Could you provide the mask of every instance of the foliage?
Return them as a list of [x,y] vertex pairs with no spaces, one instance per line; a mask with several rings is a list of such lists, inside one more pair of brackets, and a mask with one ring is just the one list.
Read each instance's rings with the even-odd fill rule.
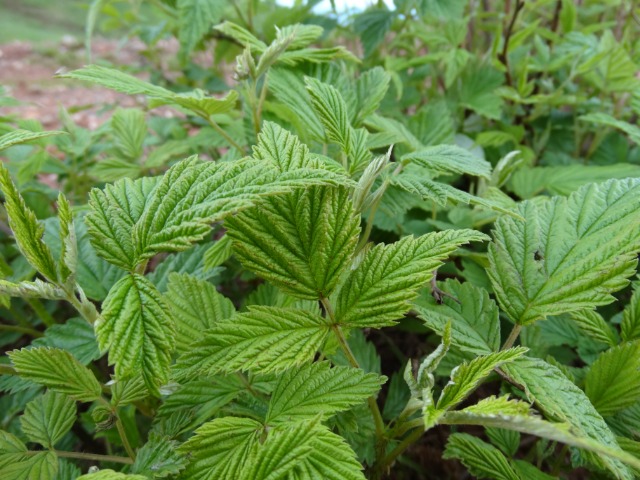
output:
[[[87,32],[123,29],[145,42],[145,69],[98,63],[59,75],[59,82],[83,81],[146,100],[140,108],[117,109],[97,131],[83,129],[62,109],[60,131],[44,131],[37,122],[10,117],[0,118],[0,187],[4,201],[0,222],[0,392],[0,477],[4,479],[304,479],[461,478],[526,479],[573,478],[579,468],[597,477],[636,478],[640,473],[640,282],[637,277],[640,230],[640,103],[638,6],[628,0],[602,2],[438,1],[378,3],[361,12],[319,14],[310,1],[286,8],[272,1],[162,0],[151,2],[95,0],[89,7]],[[180,45],[175,58],[165,59],[159,41],[174,36]],[[215,64],[206,68],[197,62],[201,51],[214,54]],[[423,458],[415,445],[425,444],[441,461]],[[171,119],[155,114],[159,107],[180,113]],[[42,174],[54,175],[56,189],[44,183]]]

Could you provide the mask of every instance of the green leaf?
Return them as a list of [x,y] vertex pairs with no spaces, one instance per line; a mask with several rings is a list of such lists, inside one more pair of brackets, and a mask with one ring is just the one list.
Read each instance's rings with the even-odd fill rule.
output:
[[358,238],[360,218],[353,209],[347,190],[343,188],[321,187],[312,187],[288,194],[269,198],[225,221],[227,235],[232,239],[234,252],[245,267],[279,287],[282,291],[300,298],[315,300],[328,297],[335,288],[342,274],[348,266],[349,260],[355,249]]
[[362,73],[356,81],[355,86],[356,99],[355,116],[352,123],[356,126],[360,126],[364,120],[366,118],[377,110],[387,91],[391,77],[382,67],[376,67]]
[[0,279],[0,293],[12,297],[31,298],[35,298],[55,300],[62,300],[67,298],[67,294],[62,288],[36,278],[34,282],[26,281],[15,283]]
[[[573,436],[588,440],[608,451],[606,455],[600,454],[596,456],[590,453],[588,458],[622,478],[630,478],[628,469],[617,460],[609,457],[610,452],[621,452],[614,435],[582,390],[573,384],[558,368],[538,359],[522,357],[514,362],[503,366],[502,370],[512,379],[524,388],[528,399],[536,403],[546,416],[558,421],[567,422],[571,427]],[[502,428],[514,428],[507,426],[501,425]],[[540,435],[546,438],[551,438],[547,435]],[[560,441],[568,443],[566,439]]]
[[453,408],[463,400],[495,369],[506,363],[508,364],[524,354],[528,349],[521,347],[517,347],[476,357],[472,360],[464,363],[455,368],[448,383],[443,390],[437,403],[436,409],[444,411]]
[[504,80],[504,75],[490,65],[481,63],[478,61],[471,61],[467,66],[449,91],[451,96],[457,99],[458,103],[458,108],[464,107],[473,110],[480,115],[484,116],[491,119],[499,120],[504,103],[502,99],[496,92],[499,87],[503,86]]
[[146,475],[130,474],[119,472],[109,469],[103,469],[96,472],[86,474],[81,476],[76,480],[150,480]]
[[179,0],[177,4],[179,19],[179,24],[178,37],[180,41],[181,53],[184,56],[191,53],[203,36],[212,30],[213,25],[219,21],[224,7],[226,3],[218,0]]
[[597,359],[591,366],[585,378],[585,392],[596,409],[603,416],[610,416],[622,410],[635,404],[640,398],[640,341],[635,341],[614,347],[599,355]]
[[349,116],[349,111],[344,99],[338,90],[331,85],[322,82],[314,78],[306,77],[305,81],[308,91],[311,97],[312,105],[323,125],[328,139],[338,144],[344,152],[349,152],[351,147],[351,137],[354,133],[353,128],[350,123]]
[[464,433],[455,433],[449,436],[446,448],[443,455],[443,459],[457,459],[461,461],[469,471],[473,475],[478,478],[485,478],[499,480],[521,480],[509,463],[506,457],[498,449],[475,437]]
[[177,453],[178,443],[166,437],[152,435],[145,445],[139,449],[134,463],[131,468],[131,472],[153,478],[162,478],[173,477],[183,470],[187,462],[185,458]]
[[215,286],[209,282],[184,274],[179,274],[174,272],[169,275],[168,293],[164,296],[175,320],[176,334],[176,348],[179,353],[187,351],[192,344],[202,338],[202,332],[216,325],[219,321],[228,319],[236,312],[232,302],[217,291]]
[[144,112],[138,109],[118,109],[111,118],[111,128],[115,141],[115,147],[122,155],[131,161],[136,161],[141,158],[143,151],[143,144],[147,134],[147,130]]
[[640,179],[626,179],[585,186],[568,197],[555,197],[546,201],[527,201],[520,204],[518,212],[527,220],[523,222],[504,216],[495,223],[494,242],[489,245],[490,268],[486,271],[489,275],[500,306],[515,323],[525,325],[547,317],[608,304],[615,300],[612,294],[628,284],[627,278],[634,273],[637,262],[636,254],[640,246]]
[[410,309],[410,302],[416,295],[417,290],[431,279],[433,271],[442,265],[442,261],[457,249],[460,245],[473,241],[481,241],[487,239],[484,234],[470,230],[448,230],[446,231],[427,234],[420,237],[405,237],[395,243],[387,245],[377,244],[365,254],[361,263],[349,274],[337,295],[335,317],[337,322],[345,326],[379,328],[392,325]]
[[48,452],[29,452],[31,455],[25,455],[23,460],[14,463],[8,464],[0,468],[0,477],[13,480],[54,480],[58,467],[58,460],[54,452],[46,451]]
[[237,314],[229,320],[220,322],[215,326],[204,333],[201,341],[192,345],[192,349],[178,358],[177,373],[180,378],[188,378],[196,372],[211,374],[241,370],[249,370],[264,373],[278,372],[306,363],[312,359],[327,337],[330,327],[325,319],[316,314],[303,310],[291,308],[265,307],[253,306],[246,312]]
[[146,278],[135,273],[124,277],[115,284],[102,305],[102,317],[95,325],[96,334],[101,350],[109,349],[109,365],[115,365],[116,378],[128,378],[141,370],[147,386],[152,392],[157,392],[157,387],[166,382],[172,352],[175,346],[174,326],[168,308],[160,294]]
[[204,264],[205,270],[212,270],[226,262],[232,256],[232,245],[231,238],[225,234],[220,238],[209,248],[207,250],[204,255]]
[[369,397],[375,395],[386,378],[373,373],[365,373],[363,370],[338,366],[331,368],[329,361],[309,364],[286,372],[279,379],[271,398],[269,409],[265,421],[270,424],[311,419],[322,413],[324,418],[328,418],[338,412],[346,410],[362,402]]
[[454,145],[438,145],[423,148],[414,152],[407,154],[402,157],[402,162],[411,162],[432,170],[437,172],[448,173],[467,174],[482,177],[489,179],[491,176],[491,164],[482,158],[475,155],[470,151]]
[[76,409],[75,402],[63,394],[52,392],[48,392],[42,396],[38,397],[27,404],[25,411],[20,420],[22,430],[30,441],[38,443],[49,449],[53,449],[56,443],[60,441],[65,434],[70,430],[74,423],[76,418]]
[[35,132],[19,129],[17,129],[0,136],[0,151],[15,145],[22,144],[33,140],[56,135],[66,134],[66,132],[60,131],[53,131]]
[[95,360],[101,357],[101,356],[95,336],[93,326],[83,319],[75,317],[68,320],[63,324],[56,324],[46,329],[43,337],[35,339],[31,344],[34,347],[47,347],[69,351],[82,365],[86,365]]
[[252,34],[247,30],[232,22],[226,21],[221,24],[215,26],[214,29],[238,41],[245,46],[249,46],[251,50],[259,54],[266,50],[267,45]]
[[627,134],[632,141],[638,145],[640,145],[640,127],[624,121],[602,112],[598,112],[580,116],[578,120],[594,123],[597,125],[603,125],[615,128]]
[[9,173],[4,164],[0,164],[0,187],[5,197],[4,205],[9,219],[9,223],[17,245],[21,252],[32,266],[50,281],[56,283],[58,279],[57,267],[51,251],[42,239],[44,232],[44,227],[38,221],[34,212],[28,207],[12,181]]
[[519,446],[521,437],[519,432],[505,429],[489,427],[485,429],[485,433],[493,445],[497,446],[506,455],[510,457],[515,456]]
[[167,255],[162,261],[153,271],[146,274],[146,276],[156,287],[162,293],[166,293],[167,291],[170,278],[173,273],[184,275],[188,275],[195,279],[206,281],[214,281],[215,277],[221,272],[221,268],[206,269],[204,257],[211,244],[209,243],[201,243],[187,250]]
[[190,457],[190,461],[182,475],[185,480],[200,480],[205,478],[210,479],[231,480],[240,478],[241,471],[246,462],[254,444],[258,442],[259,434],[263,427],[259,422],[248,418],[225,417],[213,420],[202,425],[189,440],[179,447],[178,451]]
[[64,194],[61,191],[58,196],[58,213],[60,228],[61,250],[58,265],[58,272],[60,281],[65,284],[69,285],[73,285],[76,276],[78,260],[78,250],[75,233],[75,228],[71,208]]
[[272,164],[280,172],[285,172],[301,168],[319,168],[318,162],[313,160],[306,145],[302,144],[297,137],[273,122],[265,121],[258,137],[257,145],[253,147],[253,159],[260,160]]
[[252,448],[239,480],[275,480],[286,477],[297,465],[303,462],[311,452],[317,420],[284,425],[273,429],[262,444],[257,442],[253,443]]
[[38,347],[28,349],[14,350],[8,354],[17,371],[22,377],[26,378],[57,392],[63,393],[79,401],[90,402],[100,397],[101,393],[101,386],[91,371],[85,367],[68,351],[55,348]]
[[640,282],[635,284],[633,294],[629,302],[623,312],[623,317],[621,325],[621,335],[624,341],[630,341],[640,338]]
[[131,95],[145,95],[155,100],[154,106],[165,104],[173,104],[184,108],[203,118],[208,119],[211,115],[224,113],[233,109],[239,94],[233,89],[226,96],[220,99],[205,96],[201,90],[185,93],[175,93],[162,87],[156,86],[118,70],[96,65],[89,65],[82,68],[59,76],[61,78],[69,78],[91,82],[119,92]]
[[2,472],[4,467],[17,463],[27,458],[26,454],[27,450],[26,446],[15,436],[5,431],[0,430],[0,472]]
[[354,452],[342,437],[332,432],[326,427],[317,424],[313,432],[313,438],[311,443],[312,449],[301,465],[297,465],[289,476],[287,480],[309,480],[321,478],[327,480],[365,480],[362,470],[362,465],[358,461]]
[[500,327],[498,307],[490,297],[487,291],[468,282],[462,283],[456,280],[448,279],[438,287],[459,301],[457,302],[445,296],[441,305],[430,295],[424,295],[417,301],[418,305],[414,307],[427,327],[442,335],[448,322],[451,321],[452,334],[451,343],[462,350],[479,355],[486,354],[500,349]]
[[640,177],[640,166],[626,163],[619,163],[611,165],[578,165],[524,168],[520,168],[513,173],[509,184],[510,190],[523,199],[529,199],[544,192],[554,195],[560,195],[567,196],[581,187],[589,183],[603,182],[613,178],[620,179],[631,177]]
[[618,338],[609,324],[604,319],[601,315],[594,310],[588,310],[584,309],[570,314],[572,320],[576,323],[580,330],[595,340],[604,343],[611,347],[615,346],[618,342]]
[[369,57],[383,40],[386,34],[390,29],[393,21],[396,15],[395,12],[391,12],[385,9],[371,9],[360,14],[355,19],[353,28],[359,35],[364,48],[365,57]]

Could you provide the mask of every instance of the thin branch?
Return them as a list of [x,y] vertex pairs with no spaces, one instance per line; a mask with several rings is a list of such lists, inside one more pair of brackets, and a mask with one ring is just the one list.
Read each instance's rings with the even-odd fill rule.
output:
[[502,347],[502,350],[505,350],[511,348],[520,334],[522,327],[522,325],[516,324],[511,331],[509,336]]
[[[524,8],[525,2],[524,0],[517,0],[516,4],[509,23],[505,32],[502,52],[498,56],[498,60],[505,66],[506,72],[506,78],[508,86],[513,86],[513,80],[510,72],[508,60],[508,54],[510,39],[512,35],[514,26],[516,22],[519,12]],[[505,13],[509,14],[510,6],[510,2],[506,3]]]

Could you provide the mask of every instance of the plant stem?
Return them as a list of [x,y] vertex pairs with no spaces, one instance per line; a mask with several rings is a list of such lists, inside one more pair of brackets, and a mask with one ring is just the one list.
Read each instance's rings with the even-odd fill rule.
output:
[[[356,248],[356,254],[360,252],[364,248],[368,241],[371,231],[372,231],[374,218],[384,193],[380,194],[371,207],[365,230]],[[385,187],[386,190],[386,184]]]
[[216,122],[209,117],[206,118],[206,119],[210,126],[217,132],[232,146],[236,149],[242,154],[244,154],[244,149],[229,136]]
[[[53,450],[58,457],[80,459],[104,462],[108,462],[128,464],[132,464],[135,462],[131,458],[118,456],[97,454],[88,453],[80,452],[74,452]],[[27,454],[35,454],[40,452],[35,451],[25,452]]]
[[[524,0],[517,0],[509,23],[505,32],[502,52],[498,55],[498,59],[504,66],[506,70],[506,81],[509,86],[513,86],[513,79],[512,79],[509,67],[508,56],[509,43],[518,14],[524,8],[525,4]],[[510,2],[505,3],[505,13],[509,14],[510,6]]]
[[0,331],[6,331],[23,333],[31,336],[37,338],[42,337],[43,333],[37,330],[27,327],[12,325],[6,325],[0,324]]
[[122,423],[118,416],[116,422],[116,427],[121,438],[125,450],[131,459],[134,460],[136,459],[136,455],[130,444]]
[[263,74],[264,80],[262,85],[260,94],[254,116],[254,125],[257,136],[260,132],[261,128],[261,124],[263,105],[266,98],[267,90],[268,78],[268,74]]
[[387,455],[380,461],[375,463],[373,467],[373,474],[372,479],[375,480],[381,479],[385,472],[402,453],[413,444],[424,434],[424,428],[418,428],[414,430],[403,440]]
[[502,350],[505,350],[511,348],[520,334],[522,327],[522,325],[516,324],[511,331],[508,338],[507,339],[502,347]]

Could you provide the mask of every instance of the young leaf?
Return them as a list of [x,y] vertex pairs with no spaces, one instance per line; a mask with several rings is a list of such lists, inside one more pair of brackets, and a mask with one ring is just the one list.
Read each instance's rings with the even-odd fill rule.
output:
[[503,453],[509,457],[514,457],[520,444],[521,437],[519,432],[500,428],[486,427],[485,433],[493,445],[497,446]]
[[229,320],[220,322],[211,329],[205,332],[202,340],[193,345],[190,351],[184,353],[178,360],[177,371],[179,378],[187,378],[196,372],[211,374],[241,370],[249,370],[265,373],[282,371],[310,361],[324,342],[330,329],[325,319],[314,313],[299,309],[253,306],[246,312],[237,314]]
[[335,317],[338,323],[349,326],[379,328],[392,325],[409,310],[411,300],[416,296],[416,291],[431,279],[433,271],[441,265],[443,260],[456,250],[460,245],[473,241],[482,241],[488,239],[484,234],[470,230],[448,230],[446,231],[427,234],[420,237],[406,237],[393,244],[387,245],[377,245],[367,252],[363,260],[348,276],[337,295]]
[[218,239],[211,247],[207,249],[204,255],[204,266],[205,270],[212,270],[226,262],[232,256],[232,245],[231,238],[225,235]]
[[585,392],[593,405],[600,414],[607,417],[635,404],[640,398],[640,341],[635,341],[614,347],[599,355],[597,359],[591,366],[585,379]]
[[191,344],[202,338],[202,332],[214,326],[218,322],[229,318],[236,312],[232,302],[217,291],[214,285],[209,282],[184,274],[179,274],[174,272],[169,275],[168,291],[165,297],[175,320],[176,334],[176,348],[179,353],[187,351]]
[[96,472],[86,474],[79,477],[75,480],[150,480],[146,475],[128,474],[116,471],[109,469],[102,469]]
[[143,144],[147,134],[147,130],[144,112],[138,109],[118,109],[111,118],[111,128],[117,150],[126,158],[130,161],[136,162],[140,160],[143,152]]
[[60,239],[61,249],[59,263],[58,261],[59,278],[62,283],[73,285],[76,276],[78,261],[78,251],[75,227],[70,205],[61,191],[58,196],[58,213],[60,228]]
[[286,372],[280,378],[272,395],[267,415],[265,421],[270,424],[310,419],[314,418],[321,412],[326,419],[339,411],[347,410],[377,393],[381,384],[387,379],[378,375],[347,367],[338,366],[331,368],[329,362],[320,362],[306,365],[298,369],[293,369]]
[[233,240],[234,252],[245,267],[271,282],[285,292],[300,298],[315,300],[329,297],[340,277],[348,265],[348,261],[355,249],[359,233],[359,216],[354,212],[347,189],[327,187],[312,187],[288,194],[267,199],[254,207],[226,220],[227,235]]
[[500,346],[500,327],[498,307],[485,289],[479,288],[468,282],[462,284],[456,280],[449,279],[439,286],[445,292],[453,296],[458,302],[452,300],[445,296],[442,304],[438,304],[431,295],[424,295],[417,301],[418,305],[414,307],[426,325],[441,336],[447,323],[451,320],[452,334],[451,343],[462,350],[478,355],[482,355],[498,350]]
[[101,386],[91,371],[85,367],[68,351],[54,348],[39,347],[35,348],[16,350],[8,353],[17,372],[23,377],[33,381],[57,392],[63,393],[79,401],[90,402],[100,397],[101,393]]
[[349,112],[346,104],[340,92],[334,87],[330,85],[313,78],[306,78],[307,91],[310,93],[313,108],[320,119],[325,129],[328,139],[340,145],[344,152],[350,152],[351,136],[354,134],[353,129],[349,121]]
[[594,310],[589,310],[585,309],[570,314],[572,320],[576,323],[580,330],[595,340],[604,343],[611,347],[617,345],[618,341],[617,337],[610,325],[606,322],[602,316]]
[[257,160],[262,160],[275,166],[279,172],[285,172],[301,168],[318,168],[318,162],[314,161],[309,153],[308,147],[300,142],[297,137],[275,123],[266,121],[263,125],[259,135],[257,145],[253,147],[253,158]]
[[9,172],[4,164],[0,164],[0,187],[5,197],[4,205],[9,219],[9,223],[19,249],[32,266],[52,283],[57,283],[58,277],[56,263],[49,248],[42,239],[44,232],[44,228],[38,221],[34,212],[28,208],[23,198],[18,191],[10,176]]
[[[541,360],[527,357],[522,357],[514,362],[502,366],[502,370],[513,380],[524,387],[527,397],[536,403],[541,410],[550,418],[569,423],[574,436],[591,441],[609,451],[622,453],[613,434],[601,416],[593,406],[586,395],[563,374],[560,369]],[[610,457],[601,453],[597,456],[590,454],[588,458],[619,476],[623,478],[630,478],[628,470],[621,462]]]
[[489,179],[491,176],[491,164],[482,158],[475,155],[470,151],[454,145],[437,145],[421,149],[403,156],[401,161],[415,163],[421,166],[436,172],[466,174],[482,177]]
[[390,80],[390,76],[382,67],[376,67],[362,73],[355,83],[356,100],[355,117],[352,122],[356,126],[360,126],[365,118],[377,110],[388,89]]
[[76,418],[76,409],[75,402],[63,394],[52,392],[48,392],[42,396],[38,397],[27,404],[24,414],[20,419],[22,430],[30,441],[38,443],[49,449],[53,449],[56,443],[70,430],[74,423]]
[[182,475],[185,480],[200,480],[205,478],[210,479],[231,480],[240,478],[241,471],[245,464],[254,444],[258,442],[260,432],[263,426],[254,420],[246,418],[226,417],[213,420],[203,425],[195,431],[195,435],[179,447],[178,451],[183,454],[189,456],[191,460]]
[[633,293],[628,305],[624,309],[622,322],[621,325],[621,335],[624,341],[630,341],[640,338],[640,281],[635,286]]
[[109,349],[109,364],[115,364],[115,373],[117,378],[129,378],[141,370],[147,386],[153,392],[157,392],[158,386],[166,382],[171,355],[175,345],[174,326],[167,307],[159,292],[144,276],[132,274],[124,277],[116,283],[103,303],[102,317],[95,325],[97,339],[102,350]]
[[521,480],[509,463],[505,455],[496,448],[480,439],[465,433],[455,433],[449,436],[443,458],[446,459],[457,459],[461,461],[473,476],[481,479],[485,478],[499,480]]
[[479,356],[468,362],[463,363],[452,371],[451,379],[443,390],[437,403],[437,410],[447,410],[453,408],[468,396],[479,384],[484,379],[496,368],[506,363],[512,362],[525,353],[528,349],[521,347],[517,347],[485,355]]
[[640,247],[640,179],[626,179],[585,186],[568,197],[556,197],[545,202],[522,202],[518,212],[527,220],[523,222],[507,217],[499,218],[494,231],[495,242],[489,245],[490,267],[488,271],[500,305],[514,322],[525,325],[545,317],[608,304],[615,300],[611,294],[627,285],[627,278],[634,273],[637,262],[636,254]]
[[176,451],[178,444],[167,437],[163,437],[152,435],[146,444],[142,448],[138,450],[136,458],[131,470],[135,474],[145,475],[152,478],[172,478],[178,474],[185,466],[187,462],[185,458],[178,454]]

